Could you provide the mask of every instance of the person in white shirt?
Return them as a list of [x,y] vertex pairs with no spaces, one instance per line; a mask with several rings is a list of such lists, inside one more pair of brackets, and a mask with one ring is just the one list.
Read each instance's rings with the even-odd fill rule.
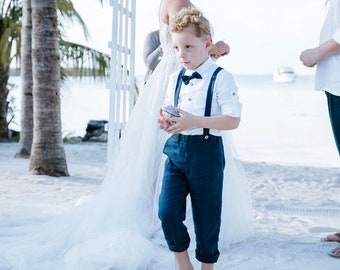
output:
[[[174,253],[178,270],[193,269],[187,252],[190,242],[190,237],[186,226],[183,222],[186,216],[186,199],[190,195],[196,242],[195,258],[201,262],[201,270],[212,270],[219,257],[218,243],[221,221],[223,179],[225,163],[221,130],[229,130],[236,129],[240,123],[241,105],[238,99],[237,88],[232,74],[218,66],[209,56],[209,51],[213,45],[208,21],[199,10],[194,7],[181,9],[170,21],[170,29],[176,56],[183,68],[171,74],[163,107],[160,111],[159,127],[172,135],[165,142],[163,152],[167,157],[164,167],[164,173],[161,192],[159,199],[159,216],[164,234],[169,248]],[[173,111],[167,111],[167,105],[173,105],[178,111],[178,115]]]
[[[325,91],[327,98],[329,115],[334,137],[339,154],[340,156],[340,0],[326,0],[326,6],[328,10],[320,34],[320,45],[314,48],[308,49],[303,51],[300,56],[300,59],[305,66],[310,67],[316,66],[315,89],[318,90]],[[340,242],[340,232],[328,236],[322,239],[324,241],[333,241]],[[329,254],[332,256],[340,258],[340,246],[331,250]]]
[[328,10],[320,35],[320,45],[314,48],[308,49],[303,51],[300,56],[300,59],[305,66],[310,67],[316,66],[315,89],[318,90],[325,91],[327,97],[330,121],[332,126],[334,136],[337,148],[340,156],[340,0],[329,0],[326,2]]

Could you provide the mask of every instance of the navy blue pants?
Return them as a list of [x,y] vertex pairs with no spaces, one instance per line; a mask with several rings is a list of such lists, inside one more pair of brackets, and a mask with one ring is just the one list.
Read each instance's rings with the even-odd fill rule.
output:
[[339,156],[340,154],[340,96],[333,95],[328,92],[325,92],[327,97],[329,116],[330,120],[336,145],[338,150]]
[[188,249],[190,242],[190,238],[184,223],[186,212],[186,201],[188,194],[190,194],[192,209],[194,226],[196,237],[196,257],[200,262],[209,263],[213,263],[217,262],[219,255],[218,242],[221,220],[222,197],[223,183],[223,174],[225,162],[222,138],[210,135],[207,140],[203,135],[192,136],[180,135],[176,134],[171,136],[167,141],[163,151],[168,157],[165,163],[165,167],[161,193],[159,200],[159,217],[161,221],[163,231],[170,250],[174,252],[182,252]]

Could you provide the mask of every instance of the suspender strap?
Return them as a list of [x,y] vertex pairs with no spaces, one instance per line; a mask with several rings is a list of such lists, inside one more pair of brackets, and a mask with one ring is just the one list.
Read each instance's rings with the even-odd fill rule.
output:
[[[223,69],[220,67],[218,67],[214,72],[210,81],[207,93],[205,111],[205,116],[210,116],[211,114],[211,109],[213,93],[214,86],[217,76],[218,72]],[[209,133],[209,129],[205,128],[204,129],[203,134],[206,135],[210,134]]]
[[174,97],[174,106],[177,107],[178,103],[179,96],[181,88],[182,82],[182,77],[184,74],[186,70],[184,69],[186,68],[182,68],[182,69],[179,74],[177,80],[175,92]]

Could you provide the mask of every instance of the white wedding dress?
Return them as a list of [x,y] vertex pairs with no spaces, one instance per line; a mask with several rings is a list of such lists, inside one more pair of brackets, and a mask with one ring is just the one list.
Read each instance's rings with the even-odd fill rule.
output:
[[[40,270],[97,270],[101,269],[130,270],[173,269],[173,257],[164,240],[157,214],[158,198],[162,177],[164,157],[162,153],[163,146],[168,135],[158,128],[157,120],[167,85],[169,75],[179,67],[173,51],[168,26],[164,24],[159,27],[164,56],[161,61],[142,90],[121,138],[120,148],[114,160],[108,163],[107,173],[101,188],[92,201],[76,206],[69,211],[40,225],[17,228],[7,228],[6,232],[0,234],[0,269]],[[242,166],[236,158],[231,138],[226,132],[224,139],[226,162],[222,224],[219,244],[221,252],[231,244],[244,240],[253,234],[254,227],[252,207],[247,181]],[[192,222],[188,211],[188,227],[192,235]],[[194,250],[194,237],[192,245],[189,249]]]

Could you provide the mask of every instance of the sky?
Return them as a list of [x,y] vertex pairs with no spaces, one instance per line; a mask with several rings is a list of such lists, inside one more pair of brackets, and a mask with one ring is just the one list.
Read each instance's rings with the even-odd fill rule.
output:
[[[211,22],[214,28],[214,41],[222,39],[230,45],[232,51],[229,55],[218,61],[219,64],[234,74],[271,74],[277,66],[287,65],[293,67],[297,74],[314,74],[315,69],[303,67],[299,59],[300,53],[305,49],[317,46],[324,13],[324,6],[325,0],[287,0],[283,1],[271,0],[242,0],[214,1],[216,5],[211,5],[212,1],[202,0],[191,0],[195,5],[201,9]],[[86,41],[86,44],[104,52],[111,53],[108,44],[112,39],[111,33],[112,25],[112,7],[107,3],[101,6],[98,1],[90,0],[73,0],[74,5],[83,18],[90,31],[91,40]],[[144,74],[145,70],[142,57],[143,43],[148,32],[158,28],[158,12],[160,0],[136,0],[137,4],[136,21],[136,75]],[[69,34],[70,39],[81,43],[85,42],[79,29],[71,27]],[[219,7],[223,1],[223,8]]]

